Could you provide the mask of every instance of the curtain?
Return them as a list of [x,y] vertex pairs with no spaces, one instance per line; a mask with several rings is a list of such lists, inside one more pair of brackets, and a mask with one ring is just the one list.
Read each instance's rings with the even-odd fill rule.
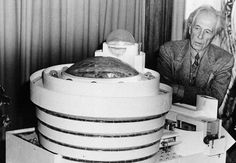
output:
[[146,0],[146,5],[145,16],[146,14],[145,21],[145,42],[146,62],[146,67],[150,68],[155,70],[156,69],[157,53],[155,53],[159,50],[160,44],[161,46],[164,42],[172,40],[171,39],[171,34],[172,16],[173,4],[173,0]]
[[141,0],[0,0],[0,83],[5,89],[7,93],[12,99],[12,103],[8,109],[12,123],[11,128],[21,128],[28,124],[32,123],[34,110],[29,98],[29,78],[32,73],[38,70],[52,65],[75,62],[94,55],[94,51],[99,48],[102,43],[110,32],[116,29],[125,29],[133,34],[137,42],[144,43],[145,1]]
[[183,39],[184,33],[182,32],[184,32],[185,10],[185,0],[173,0],[173,5],[172,22],[172,27],[171,36],[171,40],[179,40]]

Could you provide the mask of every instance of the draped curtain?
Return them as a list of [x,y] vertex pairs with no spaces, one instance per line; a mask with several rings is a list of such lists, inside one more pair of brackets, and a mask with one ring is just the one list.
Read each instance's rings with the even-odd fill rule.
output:
[[146,65],[147,67],[155,70],[156,68],[157,56],[157,52],[159,49],[160,45],[164,44],[163,43],[171,40],[171,32],[172,20],[173,4],[173,0],[146,0],[146,8],[145,13],[146,17],[145,18],[145,43],[146,61]]
[[184,36],[184,34],[185,22],[184,24],[185,20],[184,18],[185,16],[185,6],[186,0],[173,0],[173,6],[172,21],[171,38],[171,40],[182,40]]
[[133,34],[137,42],[144,43],[144,37],[145,1],[141,0],[0,0],[0,84],[5,88],[7,93],[12,99],[12,103],[8,110],[12,123],[12,128],[21,128],[26,124],[32,120],[33,109],[29,100],[29,78],[32,73],[38,70],[55,64],[70,63],[75,62],[94,55],[94,51],[99,48],[102,43],[110,32],[116,29],[125,29]]

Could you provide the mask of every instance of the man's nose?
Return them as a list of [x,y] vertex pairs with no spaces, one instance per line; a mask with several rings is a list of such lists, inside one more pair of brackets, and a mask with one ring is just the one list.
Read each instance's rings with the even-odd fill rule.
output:
[[201,30],[198,34],[198,38],[201,39],[202,39],[204,35],[204,31]]

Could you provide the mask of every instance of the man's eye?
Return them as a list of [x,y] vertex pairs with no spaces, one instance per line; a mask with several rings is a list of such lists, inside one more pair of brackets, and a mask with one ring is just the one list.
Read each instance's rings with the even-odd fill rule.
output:
[[199,30],[200,28],[197,26],[194,27],[195,30]]
[[208,30],[204,31],[208,34],[211,34],[212,32]]

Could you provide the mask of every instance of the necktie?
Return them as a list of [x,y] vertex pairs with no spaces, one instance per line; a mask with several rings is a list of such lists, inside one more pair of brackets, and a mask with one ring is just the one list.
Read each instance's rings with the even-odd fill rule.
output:
[[199,57],[200,59],[198,52],[196,56],[195,55],[195,59],[193,65],[193,66],[197,67],[199,64]]
[[193,85],[195,84],[195,80],[197,72],[197,68],[199,65],[199,58],[200,58],[198,53],[195,57],[194,63],[191,65],[191,71],[190,80],[190,84]]

